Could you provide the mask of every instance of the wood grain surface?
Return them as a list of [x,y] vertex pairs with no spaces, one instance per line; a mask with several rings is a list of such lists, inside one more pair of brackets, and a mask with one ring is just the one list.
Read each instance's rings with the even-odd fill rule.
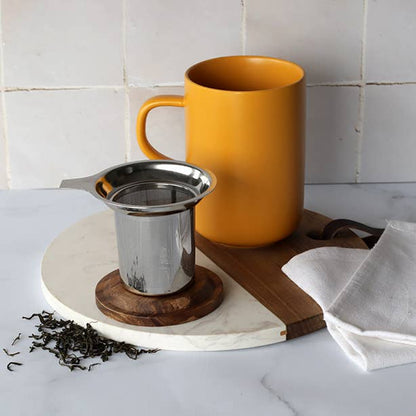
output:
[[147,326],[169,326],[192,321],[202,317],[213,311],[221,304],[223,297],[223,287],[221,279],[215,274],[209,270],[200,266],[196,266],[194,279],[191,284],[179,292],[170,295],[158,296],[144,296],[129,291],[123,283],[118,270],[113,271],[101,279],[96,287],[96,303],[99,309],[106,315],[118,321],[134,325]]
[[317,213],[305,210],[301,223],[296,232],[286,239],[269,246],[257,248],[242,248],[227,246],[213,242],[197,234],[196,239],[197,247],[229,275],[286,324],[287,330],[286,339],[298,337],[325,327],[322,311],[317,303],[297,286],[281,271],[281,267],[296,255],[310,249],[325,246],[334,246],[354,248],[367,248],[364,242],[352,232],[348,230],[342,232],[337,237],[330,240],[320,240],[316,238],[324,227],[331,219]]

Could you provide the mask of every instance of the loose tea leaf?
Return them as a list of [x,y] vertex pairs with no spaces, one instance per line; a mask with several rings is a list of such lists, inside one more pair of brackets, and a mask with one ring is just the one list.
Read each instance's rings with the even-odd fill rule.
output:
[[19,333],[17,337],[13,340],[11,345],[13,345],[11,346],[15,345],[16,342],[21,339],[21,333]]
[[9,353],[7,349],[3,348],[3,350],[5,353],[7,355],[12,357],[16,355],[20,354],[20,352],[10,353]]
[[17,362],[9,362],[7,365],[7,369],[12,372],[15,371],[10,367],[13,365],[17,366],[21,366],[24,364]]
[[102,364],[98,362],[96,363],[90,364],[88,368],[88,371],[92,371],[90,370],[95,366],[100,365]]
[[71,371],[75,369],[86,370],[90,371],[93,366],[100,364],[99,362],[93,363],[87,367],[81,364],[87,359],[99,357],[102,362],[108,361],[109,357],[116,353],[125,353],[128,358],[135,360],[142,354],[149,353],[154,353],[158,351],[157,349],[145,350],[123,342],[119,342],[100,336],[96,330],[88,323],[85,328],[75,323],[71,320],[56,319],[53,313],[42,311],[42,313],[35,313],[28,317],[21,317],[24,319],[30,320],[37,317],[40,323],[36,325],[39,333],[30,335],[29,338],[33,339],[29,352],[39,349],[47,351],[55,356],[58,360],[59,365],[66,367]]

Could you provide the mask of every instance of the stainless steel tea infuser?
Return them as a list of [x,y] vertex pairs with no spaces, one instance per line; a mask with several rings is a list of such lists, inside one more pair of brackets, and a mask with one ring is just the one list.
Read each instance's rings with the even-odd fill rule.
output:
[[114,211],[116,228],[120,275],[128,289],[144,295],[163,295],[177,292],[191,282],[194,275],[195,264],[194,217],[194,206],[215,189],[216,179],[211,172],[184,162],[152,160],[127,163],[113,167],[91,176],[77,179],[63,180],[60,187],[85,190],[102,201]]

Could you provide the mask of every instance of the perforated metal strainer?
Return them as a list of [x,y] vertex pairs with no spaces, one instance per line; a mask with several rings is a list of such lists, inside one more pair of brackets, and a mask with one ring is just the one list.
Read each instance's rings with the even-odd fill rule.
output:
[[95,197],[101,200],[115,212],[115,218],[118,248],[120,275],[129,289],[147,295],[162,295],[176,292],[191,282],[194,274],[195,262],[194,221],[194,206],[215,188],[216,178],[211,172],[183,162],[151,160],[128,163],[113,167],[89,177],[61,181],[61,188],[81,189],[89,192]]

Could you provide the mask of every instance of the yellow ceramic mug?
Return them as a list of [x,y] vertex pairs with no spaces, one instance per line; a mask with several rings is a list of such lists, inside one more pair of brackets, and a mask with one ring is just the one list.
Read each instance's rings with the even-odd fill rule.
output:
[[255,246],[268,244],[287,237],[295,230],[301,217],[303,207],[305,96],[304,70],[296,64],[275,58],[255,56],[231,56],[212,59],[196,64],[185,72],[185,97],[172,95],[155,96],[144,103],[139,112],[137,122],[137,139],[142,150],[150,159],[165,159],[169,158],[153,148],[146,138],[145,125],[148,112],[158,106],[180,106],[185,108],[186,130],[186,161],[213,171],[218,180],[216,190],[197,207],[196,230],[204,236],[219,243],[243,246]]

